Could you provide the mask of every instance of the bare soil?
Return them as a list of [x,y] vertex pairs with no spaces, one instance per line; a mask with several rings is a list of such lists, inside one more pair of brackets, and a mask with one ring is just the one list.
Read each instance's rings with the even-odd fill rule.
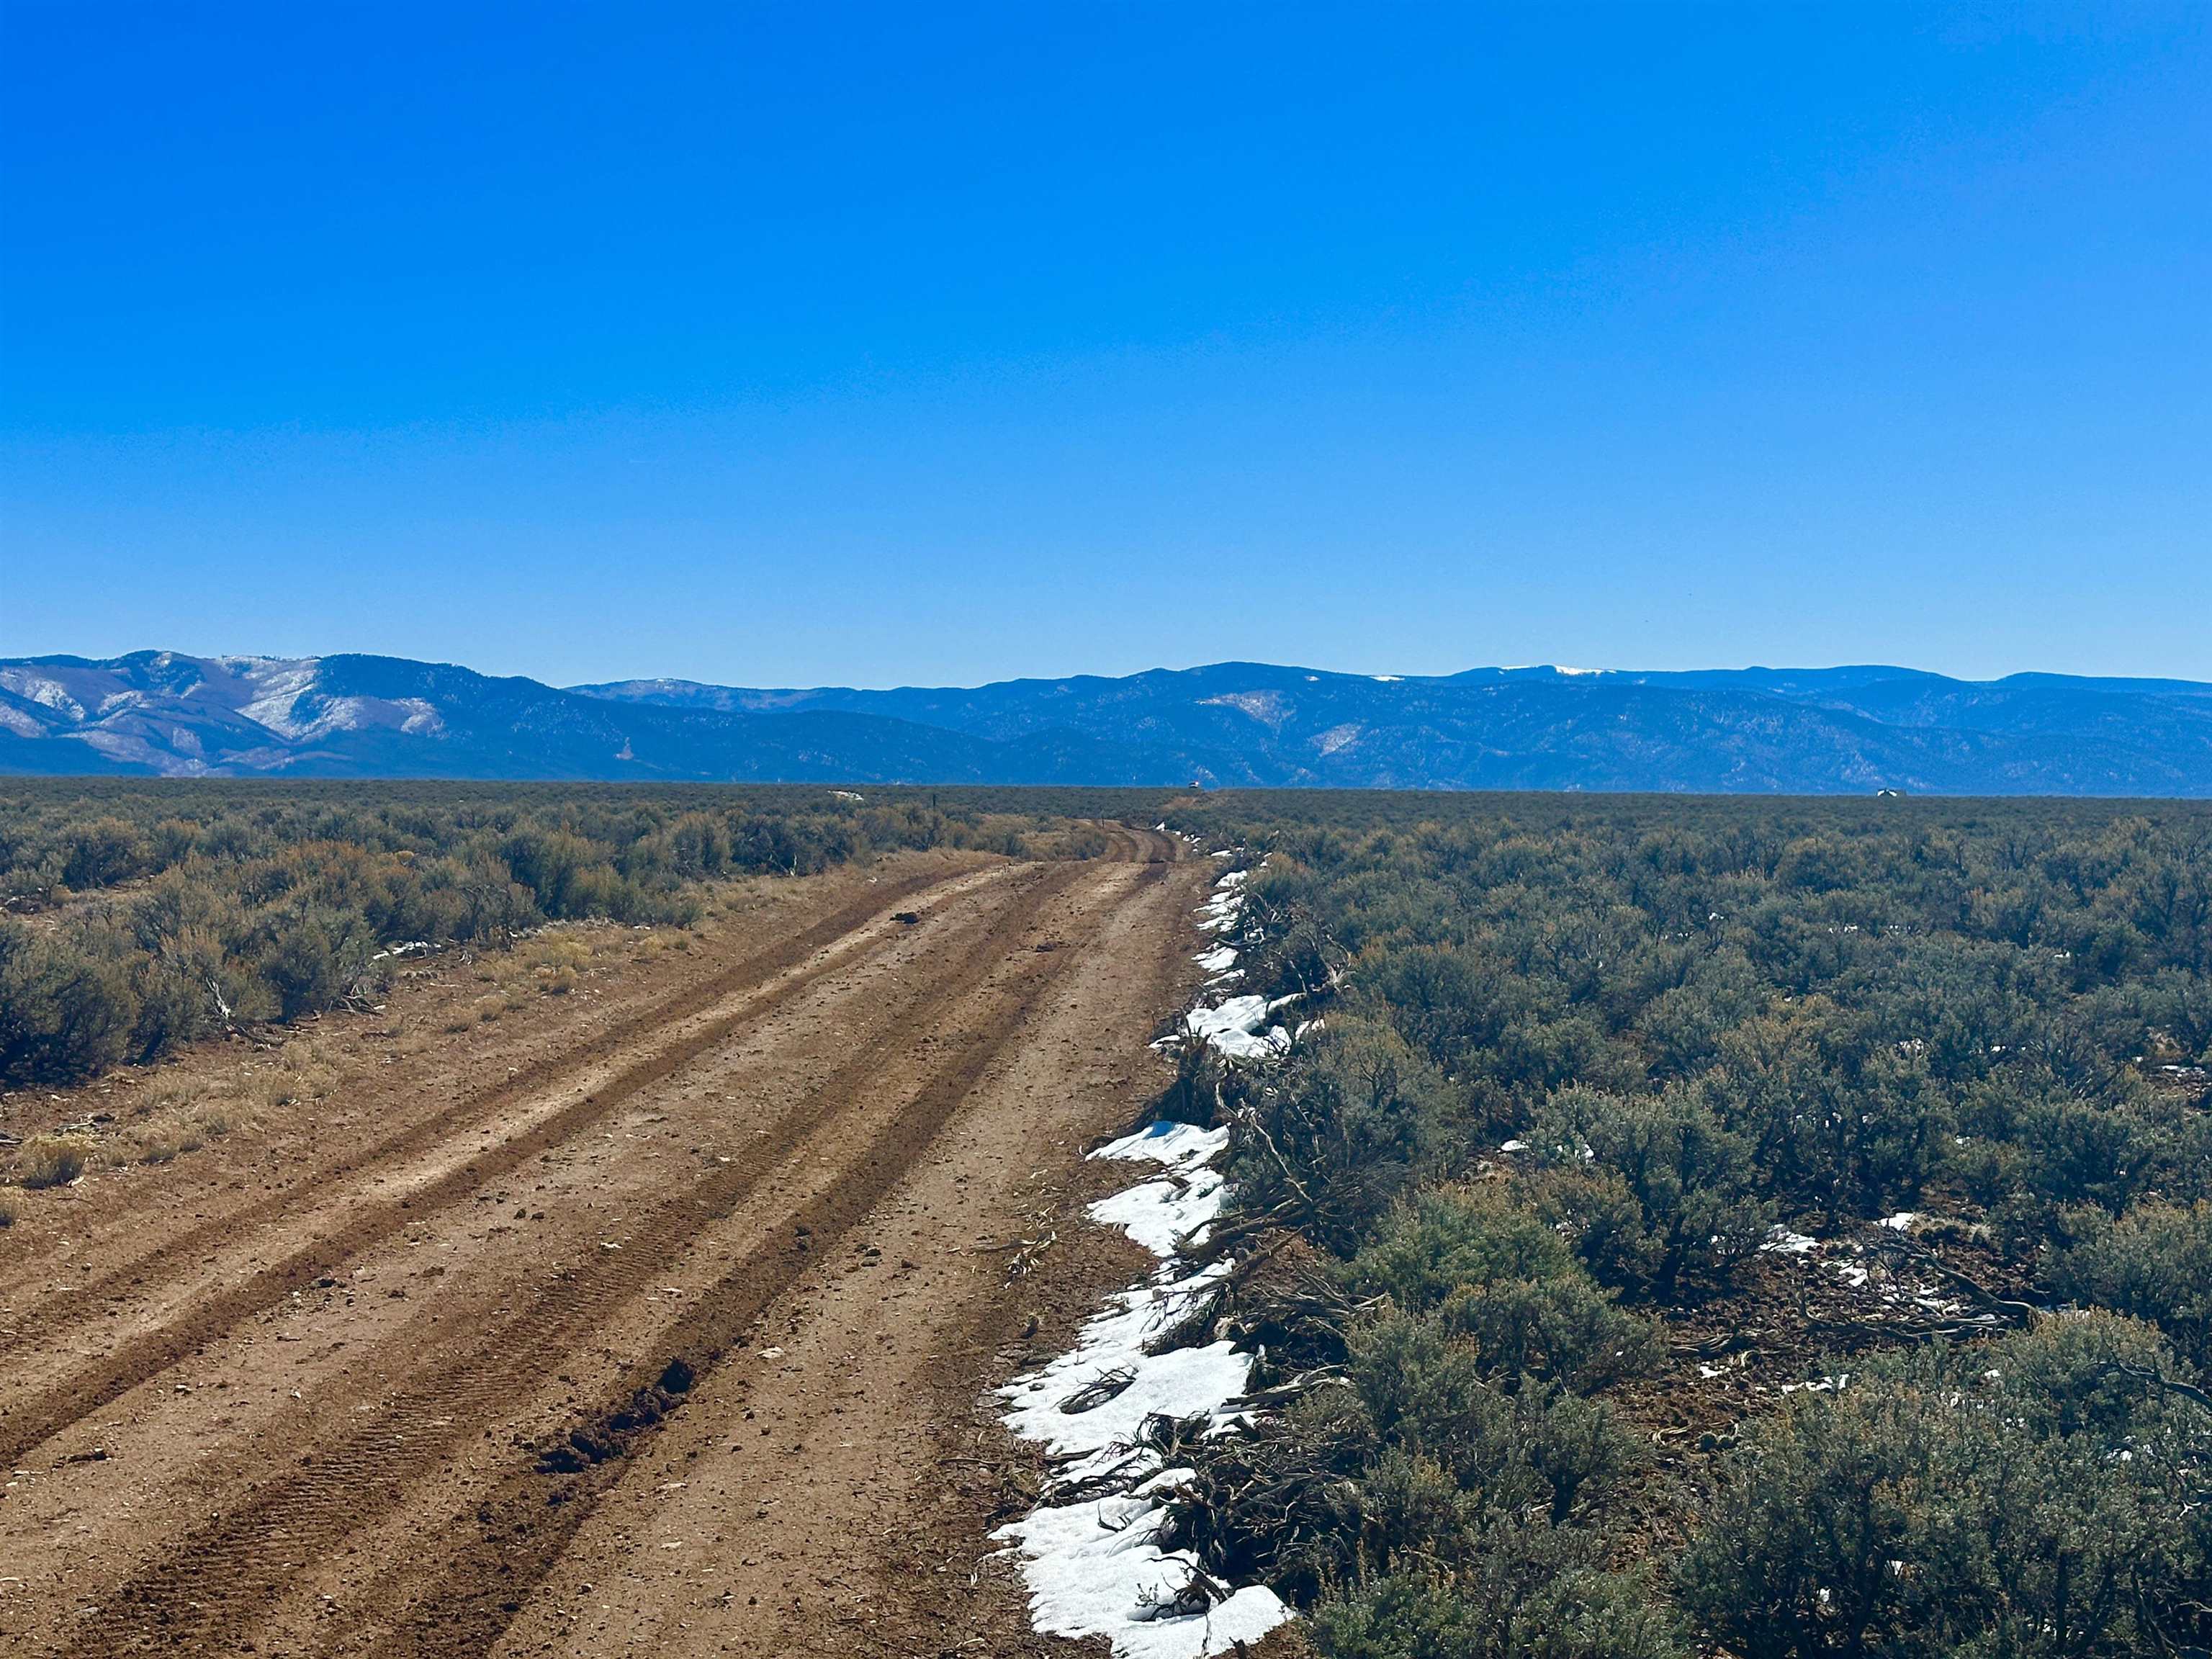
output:
[[[328,1086],[167,1164],[97,1166],[78,1187],[30,1195],[0,1255],[0,1653],[994,1655],[1068,1650],[1029,1632],[1018,1584],[984,1534],[1024,1500],[1030,1470],[994,1427],[983,1392],[1055,1341],[1143,1260],[1080,1218],[1107,1176],[1080,1153],[1136,1120],[1169,1077],[1146,1042],[1190,983],[1188,915],[1203,870],[1175,863],[1175,842],[1114,829],[1111,860],[1052,865],[938,854],[758,888],[689,949],[595,960],[572,995],[536,997],[480,1030],[444,1017],[481,989],[439,963],[379,1012],[325,1023]],[[0,1106],[0,1126],[18,1135],[94,1115],[127,1123],[133,1080]],[[213,1049],[184,1069],[268,1066],[269,1056]]]

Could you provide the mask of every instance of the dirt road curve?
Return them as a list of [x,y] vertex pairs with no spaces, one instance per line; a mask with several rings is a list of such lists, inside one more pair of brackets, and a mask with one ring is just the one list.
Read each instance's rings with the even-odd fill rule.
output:
[[47,1655],[921,1654],[1032,1650],[1010,1583],[974,1573],[988,1507],[962,1496],[978,1390],[1002,1370],[1037,1290],[1008,1284],[1006,1249],[1068,1193],[1083,1144],[1127,1122],[1162,1078],[1144,1042],[1177,994],[1196,870],[1175,866],[1172,840],[1116,830],[1115,859],[1083,864],[931,866],[793,909],[672,996],[472,1090],[430,1087],[283,1185],[206,1193],[88,1228],[64,1262],[0,1265],[0,1454],[13,1475],[0,1502],[0,1652]]

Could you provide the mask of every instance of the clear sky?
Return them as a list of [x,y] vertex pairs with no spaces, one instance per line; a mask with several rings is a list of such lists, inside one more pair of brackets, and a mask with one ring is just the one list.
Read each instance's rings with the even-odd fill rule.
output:
[[0,29],[0,652],[377,650],[562,682],[656,673],[746,684],[956,682],[1245,658],[1401,673],[1530,661],[1644,667],[1893,661],[1979,677],[2025,669],[2212,678],[2212,7],[1225,5],[222,4],[8,0]]

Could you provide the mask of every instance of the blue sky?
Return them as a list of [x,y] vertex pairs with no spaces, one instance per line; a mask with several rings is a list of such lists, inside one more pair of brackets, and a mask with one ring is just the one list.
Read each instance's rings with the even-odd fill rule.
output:
[[748,684],[957,682],[1246,658],[1401,673],[1531,661],[1647,667],[1889,660],[1978,677],[2024,669],[2212,677],[2212,8],[1795,6],[139,6],[9,0],[0,45],[0,652],[379,650],[563,681],[658,673]]

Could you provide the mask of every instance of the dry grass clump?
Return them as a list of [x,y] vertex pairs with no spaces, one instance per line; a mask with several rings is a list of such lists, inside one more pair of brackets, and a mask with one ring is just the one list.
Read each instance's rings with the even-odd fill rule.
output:
[[289,1106],[327,1097],[335,1084],[337,1073],[331,1056],[319,1038],[289,1042],[280,1051],[274,1066],[255,1071],[243,1092],[248,1104],[271,1108]]
[[[533,994],[557,996],[571,994],[596,953],[592,946],[571,932],[546,933],[517,945],[512,952],[486,958],[477,966],[472,975],[477,983],[495,988],[507,1009],[520,1009]],[[457,1018],[448,1030],[464,1030],[483,1017],[475,1015]]]
[[64,1185],[82,1176],[88,1164],[89,1151],[88,1144],[79,1137],[63,1135],[38,1135],[25,1141],[15,1160],[15,1180],[27,1189],[42,1189]]
[[21,1201],[13,1194],[5,1191],[0,1191],[0,1230],[13,1226],[20,1218],[21,1212]]
[[216,1103],[159,1114],[125,1129],[106,1155],[109,1163],[162,1165],[231,1134],[239,1120],[223,1096]]
[[593,954],[589,945],[570,933],[546,933],[531,941],[517,953],[521,965],[536,975],[565,969],[574,972],[587,965]]
[[118,1161],[155,1165],[167,1164],[184,1154],[201,1149],[207,1138],[192,1120],[179,1118],[159,1121],[135,1126],[125,1133],[117,1150],[123,1155]]
[[495,1023],[507,1010],[508,1005],[503,995],[494,994],[477,998],[470,1006],[475,1022],[481,1024]]
[[115,1166],[164,1164],[253,1126],[267,1113],[325,1099],[334,1091],[338,1073],[335,1061],[319,1039],[299,1038],[288,1044],[268,1063],[246,1063],[225,1074],[166,1079],[146,1090],[134,1120],[101,1139],[96,1150],[100,1163]]

